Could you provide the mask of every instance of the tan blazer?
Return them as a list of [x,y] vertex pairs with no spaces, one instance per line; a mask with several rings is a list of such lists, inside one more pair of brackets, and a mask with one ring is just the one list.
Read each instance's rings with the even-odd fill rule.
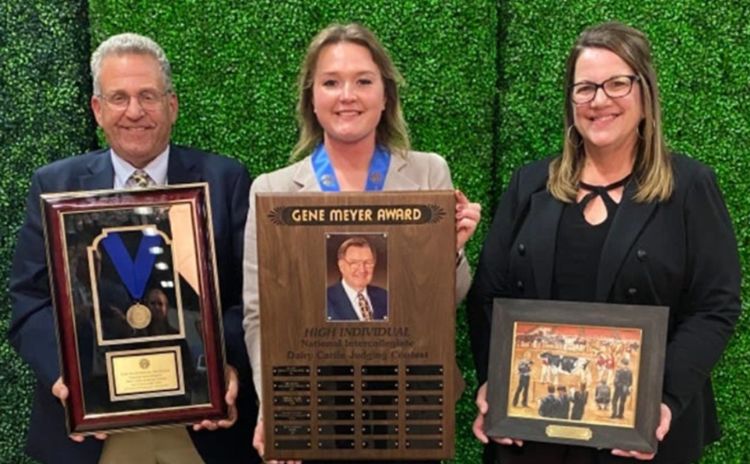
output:
[[[319,192],[320,190],[309,156],[302,160],[287,167],[257,177],[251,186],[249,210],[245,233],[243,270],[244,274],[244,313],[243,326],[245,330],[245,341],[252,366],[254,384],[258,395],[262,400],[260,331],[256,226],[255,215],[255,194],[259,192]],[[406,157],[392,155],[383,190],[438,190],[453,189],[449,168],[445,160],[437,154],[420,152],[408,152]],[[456,291],[457,305],[466,295],[471,282],[470,271],[467,260],[462,257],[457,264],[456,275]],[[261,407],[259,416],[263,415]]]

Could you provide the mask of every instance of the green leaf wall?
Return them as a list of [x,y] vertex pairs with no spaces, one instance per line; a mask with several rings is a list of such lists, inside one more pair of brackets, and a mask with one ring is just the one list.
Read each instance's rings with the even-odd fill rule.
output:
[[[173,140],[235,157],[256,174],[283,166],[296,139],[294,112],[296,74],[309,39],[330,22],[360,21],[374,30],[390,52],[408,82],[403,91],[404,109],[416,149],[439,152],[449,160],[455,184],[483,205],[486,217],[468,251],[474,262],[497,199],[512,170],[523,163],[559,151],[562,131],[562,76],[564,59],[577,34],[587,25],[615,18],[644,30],[651,38],[660,79],[667,137],[671,146],[715,167],[736,225],[744,269],[750,257],[748,219],[750,184],[746,177],[750,140],[750,3],[744,1],[557,1],[405,0],[169,1],[165,0],[73,1],[5,0],[0,6],[0,141],[6,161],[0,167],[0,258],[0,274],[7,289],[9,262],[23,214],[23,203],[32,169],[52,160],[95,147],[99,144],[88,109],[90,86],[87,63],[91,48],[111,34],[132,30],[152,37],[164,47],[172,64],[181,108]],[[750,463],[750,433],[746,424],[750,413],[750,332],[746,315],[714,375],[725,437],[706,452],[705,463]],[[22,447],[27,423],[33,379],[4,339],[0,351],[0,463],[25,463]],[[458,406],[456,463],[479,462],[480,449],[471,435],[474,380],[462,308],[456,345],[469,388]],[[0,330],[7,330],[10,309],[6,292],[0,301]]]

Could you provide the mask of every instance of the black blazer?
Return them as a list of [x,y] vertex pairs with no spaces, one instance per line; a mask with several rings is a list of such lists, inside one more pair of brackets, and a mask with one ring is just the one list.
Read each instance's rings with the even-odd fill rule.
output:
[[[629,304],[656,304],[670,307],[663,393],[663,401],[673,413],[670,433],[660,445],[654,462],[685,462],[699,459],[703,446],[718,439],[720,434],[709,373],[722,354],[740,313],[740,266],[732,224],[712,171],[698,162],[681,155],[671,157],[675,177],[674,192],[666,202],[635,203],[632,199],[636,185],[632,181],[627,185],[602,250],[596,289],[596,301]],[[480,384],[486,381],[489,348],[492,299],[496,297],[550,299],[558,224],[564,204],[553,198],[546,189],[550,158],[527,165],[516,172],[501,199],[482,251],[478,268],[468,298],[468,312],[471,342]],[[606,463],[609,450],[604,450],[601,456]]]
[[[63,407],[51,393],[51,387],[60,375],[54,321],[51,303],[39,199],[40,193],[103,189],[112,189],[114,173],[108,148],[56,161],[39,169],[33,176],[26,206],[26,217],[19,234],[10,277],[10,292],[12,303],[12,317],[9,332],[10,342],[31,368],[36,378],[36,384],[26,450],[30,456],[43,462],[97,464],[102,444],[96,439],[87,439],[81,444],[75,443],[66,436]],[[173,145],[170,149],[167,177],[169,185],[206,181],[209,185],[213,225],[222,308],[227,361],[238,369],[241,386],[238,400],[239,420],[232,428],[213,432],[190,432],[197,449],[207,463],[236,463],[261,462],[252,447],[250,437],[257,415],[256,399],[242,329],[242,266],[244,226],[248,208],[248,197],[251,180],[245,167],[233,159]]]

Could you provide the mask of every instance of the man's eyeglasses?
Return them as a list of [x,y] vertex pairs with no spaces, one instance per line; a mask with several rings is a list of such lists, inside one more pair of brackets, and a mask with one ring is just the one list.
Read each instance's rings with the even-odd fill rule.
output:
[[571,99],[573,103],[579,105],[588,103],[594,100],[598,89],[601,88],[608,97],[613,99],[625,97],[630,94],[634,83],[640,80],[639,76],[635,75],[621,75],[612,77],[599,84],[588,82],[582,82],[571,85]]
[[363,261],[359,260],[349,261],[344,259],[343,261],[352,269],[357,269],[355,268],[363,267],[367,269],[371,269],[375,267],[375,262],[373,261],[367,260]]
[[128,108],[132,97],[136,99],[139,105],[143,110],[148,111],[158,109],[162,102],[164,97],[170,93],[170,91],[160,93],[155,91],[146,90],[141,92],[134,96],[129,95],[125,93],[118,92],[107,96],[103,95],[97,95],[97,97],[103,100],[114,109],[119,110],[124,110]]

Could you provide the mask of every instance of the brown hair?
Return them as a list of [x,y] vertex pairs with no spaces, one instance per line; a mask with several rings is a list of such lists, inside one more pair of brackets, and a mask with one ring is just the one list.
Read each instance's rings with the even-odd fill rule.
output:
[[356,22],[344,25],[333,24],[320,31],[312,40],[303,61],[298,78],[298,91],[297,118],[300,131],[298,140],[292,152],[291,160],[297,160],[309,154],[323,140],[323,130],[318,121],[313,108],[313,84],[315,70],[320,53],[326,46],[343,42],[350,42],[367,48],[380,71],[384,86],[386,105],[376,129],[376,141],[387,148],[391,153],[403,155],[409,150],[410,145],[407,126],[402,113],[398,89],[403,83],[403,79],[386,50],[370,30]]
[[643,111],[643,118],[638,127],[639,136],[633,173],[638,188],[633,199],[638,202],[665,201],[671,196],[674,182],[670,156],[665,144],[662,132],[661,113],[656,73],[653,66],[648,39],[642,32],[618,22],[609,22],[588,28],[581,33],[571,50],[567,59],[565,77],[565,112],[564,144],[562,155],[551,162],[547,188],[556,199],[566,202],[575,201],[584,160],[583,141],[574,124],[574,111],[571,94],[577,60],[583,50],[589,48],[603,48],[616,54],[633,69],[639,79]]

